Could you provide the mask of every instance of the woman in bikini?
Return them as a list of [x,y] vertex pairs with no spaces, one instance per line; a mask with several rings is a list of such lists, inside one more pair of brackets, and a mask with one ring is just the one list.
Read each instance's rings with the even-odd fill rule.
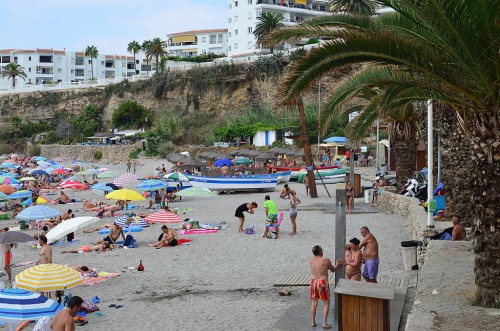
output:
[[352,181],[348,181],[345,188],[346,192],[346,199],[347,213],[350,214],[351,214],[353,198],[353,188],[351,182]]
[[348,280],[360,281],[361,279],[362,252],[359,248],[360,241],[356,238],[352,238],[346,247],[345,254],[345,259],[344,263],[345,267],[345,278]]
[[89,252],[104,251],[108,249],[110,245],[109,246],[109,242],[105,241],[97,245],[89,246],[83,246],[79,249],[65,250],[61,251],[61,253],[70,253]]

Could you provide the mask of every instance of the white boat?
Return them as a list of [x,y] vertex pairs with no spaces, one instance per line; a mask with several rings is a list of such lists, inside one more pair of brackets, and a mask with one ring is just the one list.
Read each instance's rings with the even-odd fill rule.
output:
[[214,177],[194,176],[190,175],[190,183],[194,186],[206,188],[215,191],[254,191],[252,190],[261,191],[274,191],[277,185],[278,177],[245,176],[225,177]]
[[321,177],[323,181],[322,183],[321,179],[315,179],[315,183],[320,185],[324,183],[325,184],[332,184],[343,183],[347,181],[347,176],[345,174],[339,175],[321,176]]

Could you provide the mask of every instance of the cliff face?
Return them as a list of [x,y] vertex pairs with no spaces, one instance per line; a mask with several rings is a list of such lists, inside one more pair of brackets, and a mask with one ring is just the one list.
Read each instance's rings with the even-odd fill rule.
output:
[[[244,65],[219,65],[207,68],[197,68],[182,72],[169,72],[157,78],[132,83],[126,82],[102,87],[48,92],[34,92],[0,96],[0,124],[9,124],[11,116],[18,116],[25,120],[36,122],[49,121],[58,113],[74,116],[79,115],[87,104],[95,104],[102,112],[102,118],[105,124],[109,124],[113,112],[124,100],[134,100],[156,114],[168,110],[172,110],[186,117],[204,117],[210,124],[221,123],[227,114],[239,114],[262,103],[273,106],[276,101],[278,88],[282,77],[280,73],[282,69],[277,67],[277,72],[263,72],[254,66]],[[325,78],[322,82],[322,90],[326,94],[346,71]],[[317,87],[304,95],[305,103],[318,103]]]

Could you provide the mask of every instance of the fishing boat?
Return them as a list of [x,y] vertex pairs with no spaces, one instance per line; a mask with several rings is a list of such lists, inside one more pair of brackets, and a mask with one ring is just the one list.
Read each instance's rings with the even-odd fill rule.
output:
[[[334,184],[346,182],[346,176],[350,169],[332,169],[330,170],[325,170],[318,172],[314,172],[315,180],[316,184]],[[303,182],[308,173],[302,172],[297,177],[298,182]],[[323,181],[322,183],[321,178]]]
[[[276,171],[279,172],[285,172],[287,171],[298,172],[305,168],[305,166],[301,166],[303,167],[276,167]],[[320,166],[315,166],[315,169],[319,170],[323,170],[332,169],[338,168],[338,165],[324,165]],[[272,170],[273,168],[272,166],[268,165],[267,164],[267,168]]]
[[262,175],[244,176],[213,177],[198,176],[190,175],[190,182],[193,186],[206,188],[215,191],[274,191],[277,185],[278,180],[277,176]]

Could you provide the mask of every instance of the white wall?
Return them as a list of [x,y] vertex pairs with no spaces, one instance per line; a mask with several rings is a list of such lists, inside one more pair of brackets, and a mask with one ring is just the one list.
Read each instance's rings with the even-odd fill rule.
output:
[[[276,140],[276,131],[272,130],[268,130],[270,131],[264,131],[258,132],[254,135],[253,140],[253,145],[258,147],[265,146],[269,146],[273,144]],[[285,139],[285,143],[290,145],[293,144],[293,140],[289,139]],[[268,140],[266,145],[266,143],[266,132],[268,132]],[[284,136],[292,135],[290,134],[292,133],[288,132],[284,134],[286,135]]]

